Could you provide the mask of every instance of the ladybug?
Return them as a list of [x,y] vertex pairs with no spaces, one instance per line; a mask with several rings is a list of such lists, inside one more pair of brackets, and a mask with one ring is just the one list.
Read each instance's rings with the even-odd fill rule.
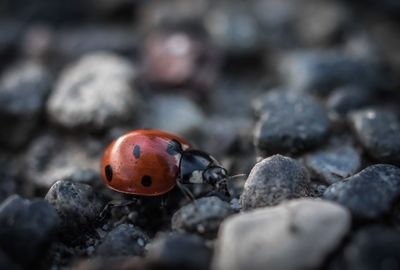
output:
[[[188,141],[183,138],[173,134],[159,130],[136,130],[127,133],[118,138],[109,145],[105,150],[101,165],[101,177],[106,186],[118,192],[135,195],[146,196],[156,196],[166,194],[177,185],[187,194],[188,190],[183,188],[182,184],[199,183],[204,183],[219,187],[218,186],[227,179],[227,170],[221,166],[214,158],[205,152],[193,149]],[[225,185],[224,190],[225,194],[229,194]]]

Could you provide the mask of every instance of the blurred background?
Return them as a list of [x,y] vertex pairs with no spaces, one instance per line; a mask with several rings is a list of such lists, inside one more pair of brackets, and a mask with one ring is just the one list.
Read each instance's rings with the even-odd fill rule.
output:
[[[400,2],[396,0],[369,1],[299,0],[196,1],[82,0],[0,0],[0,177],[0,202],[15,193],[27,197],[43,197],[55,181],[62,179],[70,179],[102,189],[99,179],[100,159],[104,148],[114,139],[129,130],[146,128],[161,129],[182,135],[198,148],[208,152],[220,160],[231,173],[248,173],[258,157],[279,153],[301,158],[304,153],[317,147],[353,136],[347,117],[353,111],[372,106],[399,109],[400,35]],[[265,97],[270,91],[284,91],[311,98],[327,112],[329,124],[321,124],[325,130],[306,142],[300,137],[300,148],[292,144],[271,146],[263,140],[263,121],[260,117]],[[275,111],[287,111],[291,114],[277,120],[283,122],[296,117],[296,110],[291,111],[290,104],[266,97],[266,104]],[[368,164],[377,157],[368,153],[362,159],[361,164]],[[398,164],[398,153],[381,159]],[[320,120],[305,114],[301,121],[308,123]],[[103,190],[110,197],[116,196]],[[301,103],[307,108],[309,102]]]

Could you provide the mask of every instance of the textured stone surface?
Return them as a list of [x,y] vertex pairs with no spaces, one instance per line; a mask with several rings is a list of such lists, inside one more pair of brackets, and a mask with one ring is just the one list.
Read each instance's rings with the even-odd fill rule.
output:
[[291,158],[279,155],[275,155],[265,159],[255,165],[251,171],[246,181],[240,200],[243,210],[247,210],[259,207],[276,205],[285,200],[303,197],[307,197],[310,193],[310,180],[307,170],[297,161]]
[[350,121],[353,127],[355,134],[369,155],[380,161],[393,162],[400,163],[400,117],[396,112],[388,109],[367,109],[353,113],[350,117]]
[[46,202],[42,200],[35,200],[31,201],[15,195],[10,197],[0,205],[0,246],[4,253],[12,259],[16,263],[25,267],[32,267],[41,261],[44,257],[49,246],[55,235],[59,221],[56,211]]
[[47,111],[51,120],[60,125],[67,128],[72,129],[80,128],[92,130],[99,130],[132,120],[136,106],[138,103],[138,96],[131,84],[136,72],[132,65],[124,59],[112,54],[99,52],[85,56],[64,70],[61,75],[52,94],[49,99],[47,105]]
[[172,217],[171,223],[172,229],[183,232],[194,233],[208,237],[214,237],[222,220],[230,215],[234,212],[230,207],[229,203],[223,201],[217,197],[206,197],[196,200],[195,204],[191,203],[179,209]]
[[382,164],[369,166],[353,176],[332,185],[326,190],[323,197],[341,204],[349,209],[356,218],[363,219],[370,219],[382,217],[383,215],[388,214],[392,207],[394,202],[400,198],[400,168],[392,165]]
[[311,97],[306,95],[300,95],[280,89],[272,91],[261,97],[254,103],[254,107],[260,117],[254,131],[254,142],[258,150],[262,153],[270,154],[279,153],[289,153],[300,152],[316,146],[323,142],[324,138],[328,131],[330,124],[326,110],[315,100]]
[[284,203],[279,206],[259,209],[234,216],[224,221],[220,229],[217,244],[217,249],[213,261],[213,269],[223,270],[227,269],[232,270],[253,269],[257,270],[266,269],[286,270],[293,269],[316,269],[323,263],[325,258],[338,246],[350,227],[350,216],[347,210],[339,205],[326,201],[307,199],[299,199]]

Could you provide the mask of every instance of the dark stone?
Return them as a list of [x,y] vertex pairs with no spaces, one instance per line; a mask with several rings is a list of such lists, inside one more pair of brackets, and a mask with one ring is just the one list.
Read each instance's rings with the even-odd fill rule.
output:
[[10,147],[18,147],[30,140],[32,136],[32,133],[38,124],[39,118],[44,107],[46,98],[51,88],[51,79],[49,74],[43,66],[32,62],[23,62],[15,65],[5,71],[0,79],[0,120],[6,128],[1,129],[0,136],[0,143]]
[[230,207],[229,203],[223,201],[217,197],[213,196],[211,197],[204,197],[196,200],[196,202],[184,206],[174,213],[172,217],[171,224],[172,229],[181,232],[193,233],[198,234],[207,238],[211,238],[215,237],[221,222],[234,212]]
[[134,226],[129,224],[121,224],[116,227],[106,235],[102,243],[97,247],[96,251],[96,255],[104,257],[123,256],[139,256],[143,255],[145,246],[149,240],[149,238],[145,232]]
[[310,196],[310,180],[307,170],[297,161],[291,158],[279,155],[275,155],[265,159],[256,164],[251,171],[246,181],[243,192],[240,198],[241,205],[243,210],[248,210],[260,207],[276,205],[285,200]]
[[210,248],[208,248],[204,240],[196,235],[180,234],[174,233],[169,235],[162,235],[155,238],[148,246],[146,258],[153,269],[180,269],[203,270],[208,270],[212,254]]
[[21,269],[9,258],[8,258],[6,254],[1,250],[0,251],[0,269],[15,270]]
[[380,161],[387,162],[400,163],[400,117],[396,112],[388,109],[367,109],[353,113],[350,117],[350,121],[353,127],[356,136],[370,156]]
[[382,226],[374,225],[362,229],[353,236],[350,243],[344,248],[344,252],[345,256],[344,260],[348,270],[365,270],[388,269],[392,270],[400,268],[400,232],[397,230]]
[[0,205],[0,247],[11,259],[22,266],[34,268],[34,266],[42,260],[56,232],[59,221],[56,211],[44,200],[35,200],[31,201],[15,195],[10,197]]
[[384,164],[376,164],[368,167],[353,176],[336,183],[328,187],[324,194],[324,199],[331,200],[339,203],[348,208],[352,213],[355,218],[362,219],[376,219],[390,213],[394,202],[396,202],[400,197],[400,168],[392,165]]
[[348,86],[341,87],[332,92],[329,97],[327,101],[327,107],[333,112],[340,116],[346,116],[350,112],[370,105],[374,102],[373,98],[374,96],[373,92],[369,89],[364,87],[360,87],[352,85]]
[[296,90],[304,92],[312,93],[323,96],[328,94],[337,87],[351,84],[371,88],[377,88],[384,84],[383,73],[380,66],[373,62],[352,56],[339,51],[315,52],[306,51],[285,57],[281,63],[281,75],[286,82]]
[[71,182],[69,181],[57,181],[50,189],[46,195],[45,198],[56,210],[61,219],[60,234],[66,239],[73,238],[78,234],[82,234],[85,230],[88,231],[96,226],[95,222],[99,215],[104,205],[95,192],[91,187],[85,184]]
[[361,156],[355,148],[349,144],[345,144],[339,145],[335,145],[325,149],[319,150],[305,156],[304,161],[305,165],[309,170],[311,174],[312,178],[330,184],[334,183],[348,177],[352,175],[359,170],[361,163]]
[[73,270],[111,270],[109,269],[118,270],[151,270],[147,266],[146,262],[142,258],[130,256],[121,256],[117,257],[97,257],[86,259],[81,260],[76,263]]
[[254,131],[254,142],[257,148],[261,153],[269,155],[276,153],[297,153],[317,146],[324,141],[325,135],[327,134],[330,124],[327,113],[323,107],[315,100],[311,97],[306,95],[302,96],[294,93],[283,91],[283,89],[269,92],[258,100],[254,105],[256,112],[261,116]]

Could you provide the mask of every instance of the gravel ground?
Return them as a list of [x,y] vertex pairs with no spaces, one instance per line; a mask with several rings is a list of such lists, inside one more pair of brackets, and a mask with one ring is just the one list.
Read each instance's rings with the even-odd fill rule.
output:
[[[277,270],[400,270],[400,16],[400,4],[396,1],[284,0],[210,1],[59,0],[0,0],[0,143],[0,269],[94,269],[139,269],[148,270],[171,269],[216,270],[232,269]],[[231,197],[218,196],[211,186],[199,184],[186,185],[196,198],[195,204],[188,200],[176,186],[165,196],[141,197],[119,193],[106,187],[100,179],[100,162],[104,150],[110,142],[127,132],[136,129],[160,129],[183,136],[196,148],[211,154],[225,167],[230,175],[245,174],[230,179],[228,187]],[[108,215],[100,215],[110,201],[131,201],[138,198],[141,203],[112,208]]]

